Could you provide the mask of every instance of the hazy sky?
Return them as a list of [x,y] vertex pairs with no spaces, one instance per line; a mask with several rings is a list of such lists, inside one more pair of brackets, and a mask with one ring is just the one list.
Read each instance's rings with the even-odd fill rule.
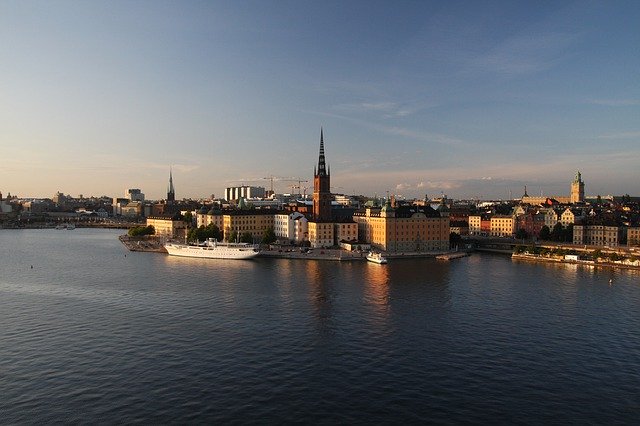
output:
[[[322,125],[334,192],[417,196],[447,194],[455,198],[520,196],[526,183],[530,194],[567,194],[576,169],[582,172],[588,194],[640,194],[640,1],[460,1],[175,1],[2,1],[0,10],[0,192],[26,196],[52,197],[54,193],[121,196],[127,188],[141,188],[148,198],[165,198],[170,165],[178,197],[221,196],[224,187],[244,183],[269,187],[268,175],[312,180]],[[290,182],[276,181],[276,190],[285,193]]]

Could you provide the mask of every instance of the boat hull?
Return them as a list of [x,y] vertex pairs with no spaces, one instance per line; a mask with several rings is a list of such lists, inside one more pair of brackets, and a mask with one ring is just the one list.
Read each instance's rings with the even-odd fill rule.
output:
[[373,254],[369,253],[366,257],[367,261],[378,264],[386,264],[387,262],[386,258],[385,258],[380,254]]
[[208,246],[193,246],[181,244],[166,244],[165,247],[169,255],[175,256],[200,258],[219,259],[250,259],[259,255],[259,251],[251,246],[230,246],[218,245],[214,247]]

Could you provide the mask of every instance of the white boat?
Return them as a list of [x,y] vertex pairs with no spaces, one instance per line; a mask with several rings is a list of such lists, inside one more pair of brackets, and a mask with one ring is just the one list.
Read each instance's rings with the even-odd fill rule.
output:
[[376,253],[376,252],[371,251],[367,254],[366,258],[368,261],[379,264],[385,264],[387,263],[387,259],[380,253]]
[[254,245],[246,243],[220,243],[211,237],[202,244],[194,245],[174,243],[168,243],[164,245],[169,255],[188,257],[223,259],[250,259],[258,256],[259,251]]
[[75,225],[70,223],[71,224],[67,224],[66,229],[69,230],[74,230],[76,228]]

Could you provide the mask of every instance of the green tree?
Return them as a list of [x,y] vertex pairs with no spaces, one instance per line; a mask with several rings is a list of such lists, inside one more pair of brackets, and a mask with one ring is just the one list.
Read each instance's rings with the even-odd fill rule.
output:
[[525,229],[521,228],[519,229],[518,229],[515,235],[515,238],[518,239],[527,239],[529,236]]
[[133,227],[128,230],[128,235],[134,237],[136,237],[155,234],[155,228],[151,225],[147,226],[137,226]]
[[234,242],[237,240],[238,236],[238,235],[237,231],[234,230],[229,233],[229,234],[226,238],[227,241],[230,242]]
[[222,234],[219,229],[216,225],[212,223],[206,226],[201,226],[197,228],[193,228],[189,230],[187,237],[189,241],[203,241],[209,238],[213,238],[219,241],[222,239]]
[[269,227],[265,232],[262,241],[263,244],[270,244],[276,241],[277,239],[273,227]]
[[562,241],[569,242],[573,242],[573,229],[574,225],[573,224],[569,224],[563,231],[563,236]]
[[562,224],[558,221],[554,226],[551,232],[551,240],[554,241],[562,241],[563,237],[563,232],[564,230]]
[[191,225],[193,222],[193,216],[191,212],[186,212],[184,216],[184,221],[188,223],[187,224]]
[[458,233],[452,232],[450,234],[450,247],[455,247],[459,246],[462,241],[462,238]]
[[248,232],[244,232],[240,237],[240,242],[247,243],[253,243],[253,237],[252,233]]
[[544,225],[541,229],[539,234],[539,238],[542,240],[548,240],[552,237],[551,236],[550,230],[548,226]]

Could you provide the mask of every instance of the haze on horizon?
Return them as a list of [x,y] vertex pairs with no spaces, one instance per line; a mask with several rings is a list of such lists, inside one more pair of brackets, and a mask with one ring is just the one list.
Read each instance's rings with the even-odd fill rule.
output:
[[[408,197],[445,194],[457,198],[503,198],[521,195],[525,184],[531,194],[567,194],[576,169],[582,171],[587,195],[625,194],[640,195],[640,25],[640,3],[633,1],[516,2],[250,1],[170,2],[145,0],[133,2],[7,1],[0,3],[0,135],[1,147],[0,192],[26,196],[50,197],[55,193],[121,196],[127,188],[141,188],[148,198],[164,198],[171,166],[178,198],[221,195],[224,187],[245,183],[268,187],[266,176],[288,176],[311,180],[322,125],[334,192],[383,195],[386,191]],[[275,182],[277,191],[286,192],[289,184]]]

